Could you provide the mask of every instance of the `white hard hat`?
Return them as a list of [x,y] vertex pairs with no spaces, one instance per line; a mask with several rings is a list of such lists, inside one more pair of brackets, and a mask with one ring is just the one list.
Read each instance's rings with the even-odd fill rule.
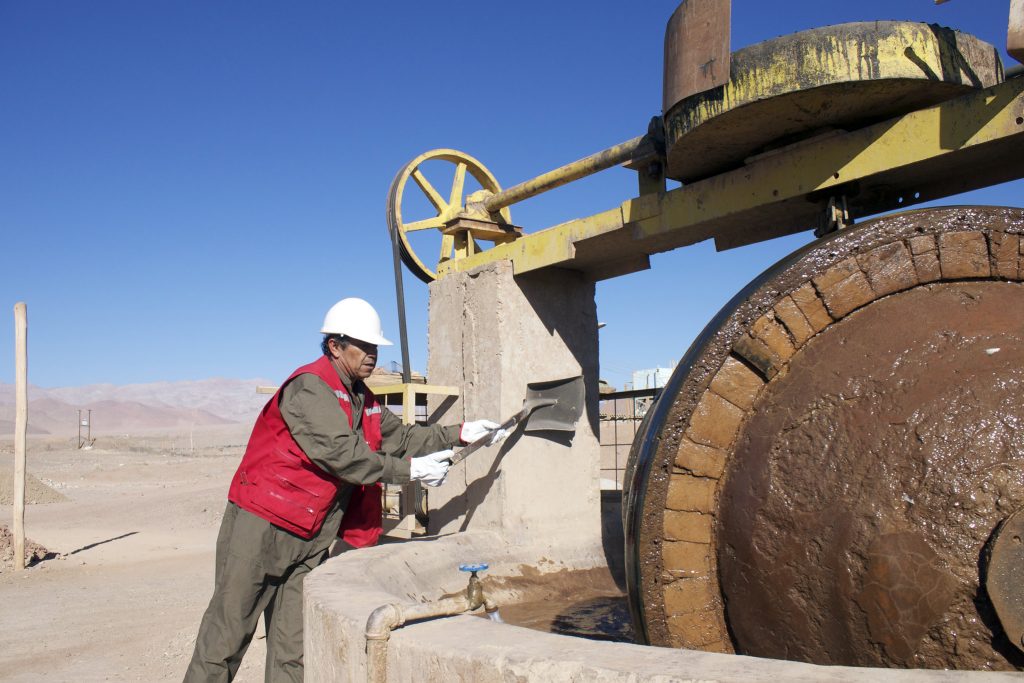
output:
[[379,316],[375,309],[366,301],[358,298],[346,298],[339,301],[330,308],[326,314],[321,333],[326,334],[337,334],[349,337],[357,340],[378,345],[393,345],[383,335]]

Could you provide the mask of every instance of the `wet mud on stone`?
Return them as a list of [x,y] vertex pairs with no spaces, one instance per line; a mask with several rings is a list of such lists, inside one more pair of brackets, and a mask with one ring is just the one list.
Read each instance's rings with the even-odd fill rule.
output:
[[999,638],[1000,629],[979,580],[979,565],[987,541],[999,522],[1024,502],[1024,284],[1009,282],[964,281],[923,286],[876,301],[835,324],[809,342],[789,364],[788,374],[775,380],[739,437],[720,502],[719,565],[730,627],[739,650],[746,654],[843,665],[1012,670],[1024,664],[1021,653]]
[[[624,514],[628,517],[626,572],[632,583],[630,595],[644,642],[671,647],[677,639],[668,620],[665,604],[665,568],[662,557],[666,502],[675,458],[696,405],[736,343],[754,321],[771,312],[782,296],[845,260],[901,240],[966,230],[982,231],[994,241],[1001,235],[1016,236],[1024,232],[1024,213],[1020,209],[997,207],[955,207],[911,211],[879,218],[812,243],[790,255],[746,286],[717,314],[685,354],[638,437],[630,456],[629,505]],[[835,596],[844,610],[854,603],[852,594]],[[956,650],[967,644],[958,640],[946,644]],[[852,559],[866,564],[867,558],[851,553]],[[825,360],[819,370],[826,374],[829,362]],[[978,616],[978,622],[984,622],[988,617]],[[837,534],[843,531],[837,522]]]

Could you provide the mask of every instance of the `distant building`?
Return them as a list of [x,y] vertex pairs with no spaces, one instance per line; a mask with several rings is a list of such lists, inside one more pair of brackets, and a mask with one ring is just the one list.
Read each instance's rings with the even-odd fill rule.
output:
[[674,366],[637,370],[632,373],[632,390],[661,388],[666,384],[674,369]]

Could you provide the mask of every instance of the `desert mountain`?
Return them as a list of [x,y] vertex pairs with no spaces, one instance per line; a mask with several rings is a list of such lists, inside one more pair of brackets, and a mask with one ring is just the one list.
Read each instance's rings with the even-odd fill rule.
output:
[[[29,385],[29,434],[74,435],[78,429],[79,410],[92,410],[92,434],[130,433],[147,431],[186,430],[195,427],[240,423],[251,424],[271,396],[255,392],[258,386],[276,386],[273,382],[263,379],[247,379],[212,378],[203,380],[122,385],[100,384],[74,387],[46,388]],[[0,435],[13,434],[15,415],[15,385],[0,383]],[[400,374],[378,368],[368,382],[372,386],[400,383]],[[414,372],[412,382],[424,382],[423,377]]]
[[[46,388],[29,385],[29,432],[36,434],[76,434],[78,427],[78,410],[92,410],[92,434],[178,429],[253,421],[270,396],[256,393],[256,387],[271,383],[263,379],[242,380],[214,378],[205,380],[123,385],[98,384],[78,387]],[[13,434],[15,414],[13,385],[0,383],[0,434]]]

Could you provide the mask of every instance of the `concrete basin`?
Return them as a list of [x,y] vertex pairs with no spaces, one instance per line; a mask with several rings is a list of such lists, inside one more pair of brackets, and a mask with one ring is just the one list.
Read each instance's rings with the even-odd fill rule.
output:
[[[783,661],[592,640],[538,631],[508,624],[497,624],[477,616],[465,615],[413,623],[394,630],[388,643],[386,681],[431,681],[627,681],[631,683],[683,681],[964,681],[1021,680],[1017,674],[826,667]],[[510,545],[493,532],[467,532],[441,537],[389,544],[336,556],[309,575],[305,583],[305,656],[307,682],[366,681],[365,624],[372,610],[386,603],[409,604],[435,600],[464,591],[468,577],[457,569],[459,562],[487,562],[491,567],[484,575],[485,592],[501,606],[531,600],[532,586],[542,584],[546,575],[554,582],[565,581],[566,574],[608,570],[601,543],[575,545],[565,542],[531,545]]]

